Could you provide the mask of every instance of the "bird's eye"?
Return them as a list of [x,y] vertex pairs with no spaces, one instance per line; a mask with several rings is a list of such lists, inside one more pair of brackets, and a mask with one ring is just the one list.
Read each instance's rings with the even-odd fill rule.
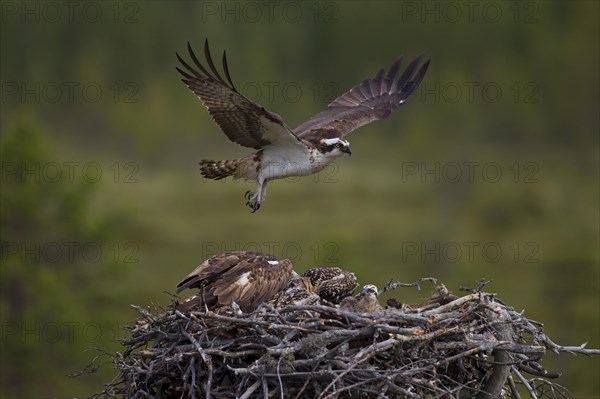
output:
[[341,148],[342,147],[341,143],[336,143],[335,146],[337,148]]

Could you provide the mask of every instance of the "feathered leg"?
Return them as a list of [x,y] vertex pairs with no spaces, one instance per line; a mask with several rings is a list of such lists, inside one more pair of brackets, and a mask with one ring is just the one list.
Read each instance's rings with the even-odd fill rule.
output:
[[266,197],[266,192],[268,180],[265,179],[262,185],[260,196],[260,203],[262,203],[265,201]]

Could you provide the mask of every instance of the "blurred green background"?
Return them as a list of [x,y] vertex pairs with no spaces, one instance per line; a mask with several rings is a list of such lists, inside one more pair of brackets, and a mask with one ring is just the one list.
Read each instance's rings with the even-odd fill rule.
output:
[[[115,375],[108,363],[95,374],[68,379],[101,350],[116,352],[123,326],[136,316],[130,305],[168,304],[177,282],[205,258],[226,250],[260,250],[291,259],[299,272],[316,265],[339,265],[355,272],[361,283],[383,285],[392,278],[408,282],[433,275],[458,294],[458,286],[474,286],[481,277],[494,280],[487,289],[530,317],[545,323],[546,332],[560,344],[600,346],[599,331],[599,6],[597,1],[559,2],[187,2],[3,2],[1,8],[1,144],[2,166],[1,223],[1,397],[83,397],[97,391]],[[201,158],[229,159],[250,152],[227,141],[194,95],[179,81],[175,51],[185,52],[187,40],[201,53],[204,38],[209,37],[215,58],[226,48],[233,80],[241,91],[281,116],[294,127],[361,80],[386,67],[401,53],[410,58],[422,52],[433,61],[423,84],[407,104],[385,121],[371,124],[349,136],[354,152],[316,176],[270,183],[266,204],[254,215],[244,205],[243,195],[252,183],[206,181],[196,166]],[[600,359],[549,355],[545,366],[564,372],[559,382],[579,398],[599,397]],[[404,302],[423,301],[434,289],[427,285],[423,291],[404,289],[394,295]]]

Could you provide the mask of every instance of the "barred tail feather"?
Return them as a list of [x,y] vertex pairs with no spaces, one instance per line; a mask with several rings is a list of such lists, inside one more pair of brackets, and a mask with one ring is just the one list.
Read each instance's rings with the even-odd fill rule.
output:
[[241,160],[238,159],[234,160],[200,160],[200,169],[203,176],[210,179],[218,180],[223,179],[230,176],[236,176],[237,172],[238,172]]

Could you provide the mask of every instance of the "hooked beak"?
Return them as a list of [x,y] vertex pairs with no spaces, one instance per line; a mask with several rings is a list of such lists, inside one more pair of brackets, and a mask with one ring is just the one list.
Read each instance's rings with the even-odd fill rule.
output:
[[343,153],[346,153],[350,155],[351,157],[351,149],[349,145],[342,147],[341,150]]

